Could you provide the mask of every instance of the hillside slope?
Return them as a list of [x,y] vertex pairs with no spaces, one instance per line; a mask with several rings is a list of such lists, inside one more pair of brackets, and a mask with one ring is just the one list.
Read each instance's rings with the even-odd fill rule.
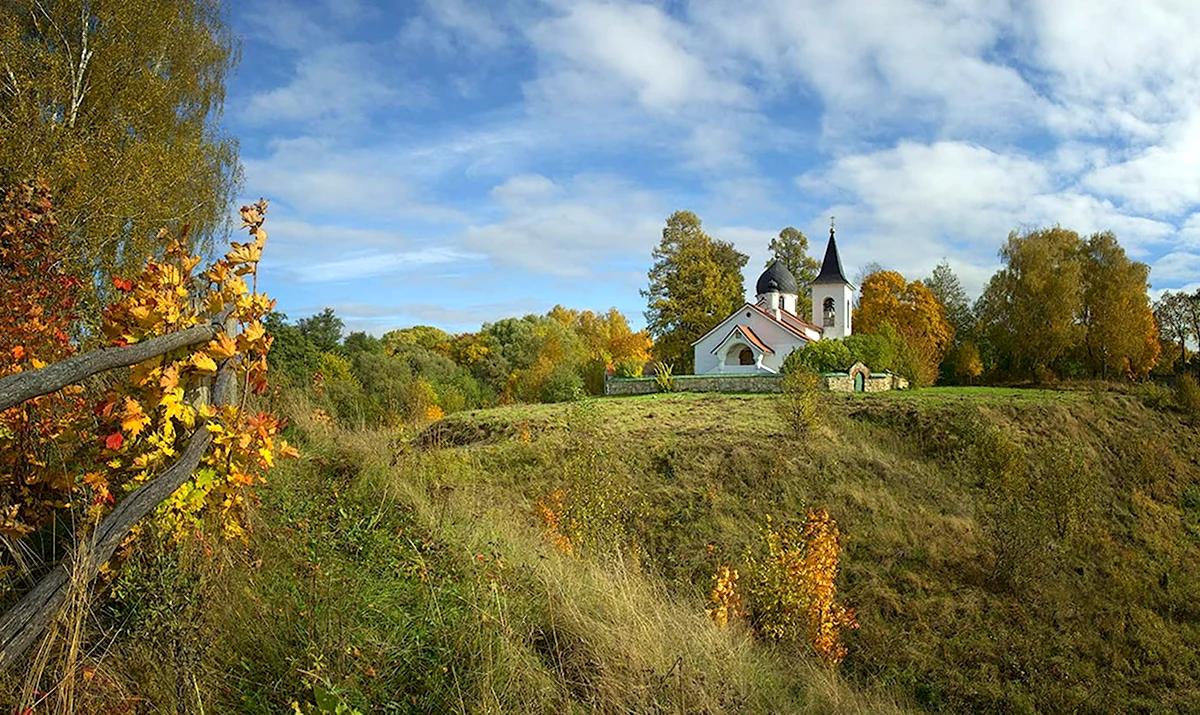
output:
[[[264,490],[251,541],[244,546],[171,550],[129,558],[100,617],[102,632],[77,699],[96,711],[281,712],[880,712],[899,710],[1022,712],[1197,711],[1200,695],[1200,434],[1177,414],[1148,409],[1132,396],[1111,393],[931,389],[910,393],[824,396],[826,422],[802,440],[788,438],[769,396],[676,394],[485,410],[453,414],[419,434],[345,433],[313,419],[303,403],[290,409],[305,458],[276,469]],[[766,524],[797,523],[819,506],[838,520],[845,544],[838,595],[857,609],[860,628],[844,634],[848,655],[835,674],[826,670],[800,645],[765,645],[741,623],[719,630],[703,613],[715,569],[722,564],[738,567]],[[579,524],[570,555],[554,547],[537,515],[556,503],[569,503]]]
[[586,423],[636,504],[631,534],[674,592],[700,599],[718,560],[736,564],[767,514],[778,520],[799,519],[807,507],[826,507],[840,523],[846,540],[841,594],[858,608],[861,629],[848,635],[844,671],[861,684],[884,685],[933,710],[1033,711],[1200,710],[1200,442],[1195,428],[1173,413],[1149,410],[1132,396],[1108,393],[936,389],[876,396],[829,396],[827,424],[799,442],[787,438],[766,396],[680,395],[601,401],[588,408],[515,408],[455,416],[438,427],[436,438],[474,456],[491,485],[532,498],[570,483],[571,475],[555,474],[554,462],[497,435],[555,431],[555,424]]

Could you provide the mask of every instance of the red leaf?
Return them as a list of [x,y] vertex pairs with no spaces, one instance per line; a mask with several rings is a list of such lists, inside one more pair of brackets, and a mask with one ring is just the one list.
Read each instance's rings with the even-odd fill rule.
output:
[[131,280],[118,278],[114,277],[113,283],[115,287],[122,291],[127,292],[131,291],[133,288],[133,284]]
[[119,432],[109,435],[105,440],[105,446],[109,449],[114,451],[120,449],[124,441],[123,435]]

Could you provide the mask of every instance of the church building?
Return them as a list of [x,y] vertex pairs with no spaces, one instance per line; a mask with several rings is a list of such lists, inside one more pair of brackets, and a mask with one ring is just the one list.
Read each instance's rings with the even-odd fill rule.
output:
[[788,354],[812,341],[850,336],[852,329],[853,287],[844,275],[837,249],[834,230],[831,226],[829,239],[819,275],[810,283],[812,291],[812,314],[820,326],[805,321],[796,313],[800,294],[798,281],[780,261],[774,260],[756,281],[756,302],[745,304],[694,343],[694,374],[778,373]]

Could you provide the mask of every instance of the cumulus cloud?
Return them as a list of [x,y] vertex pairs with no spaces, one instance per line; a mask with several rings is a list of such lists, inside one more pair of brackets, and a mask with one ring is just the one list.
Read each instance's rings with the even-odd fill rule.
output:
[[454,300],[495,304],[487,278],[542,297],[564,286],[634,302],[666,216],[678,208],[696,209],[713,233],[752,255],[746,277],[756,277],[770,239],[785,224],[804,229],[820,254],[833,212],[849,272],[872,260],[920,278],[946,257],[972,292],[977,292],[999,263],[995,253],[1009,232],[1058,223],[1079,231],[1114,230],[1132,257],[1152,264],[1155,289],[1195,284],[1200,250],[1200,176],[1191,166],[1200,149],[1200,27],[1200,5],[1179,0],[1001,0],[832,0],[828,2],[684,0],[522,0],[506,3],[428,0],[392,13],[356,4],[307,5],[251,0],[254,14],[278,19],[252,36],[281,51],[242,93],[237,119],[246,125],[246,188],[280,200],[274,239],[287,248],[286,276],[330,288],[337,276],[406,277],[397,286],[409,304],[421,304],[412,286],[432,272],[464,260],[476,272],[454,291]]

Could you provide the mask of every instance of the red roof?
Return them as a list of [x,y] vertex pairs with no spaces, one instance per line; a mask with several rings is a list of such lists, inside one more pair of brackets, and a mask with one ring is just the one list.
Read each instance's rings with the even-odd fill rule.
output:
[[728,335],[723,339],[718,344],[710,353],[714,353],[736,332],[741,331],[746,340],[763,352],[774,354],[775,351],[763,342],[754,332],[749,326],[735,325]]

